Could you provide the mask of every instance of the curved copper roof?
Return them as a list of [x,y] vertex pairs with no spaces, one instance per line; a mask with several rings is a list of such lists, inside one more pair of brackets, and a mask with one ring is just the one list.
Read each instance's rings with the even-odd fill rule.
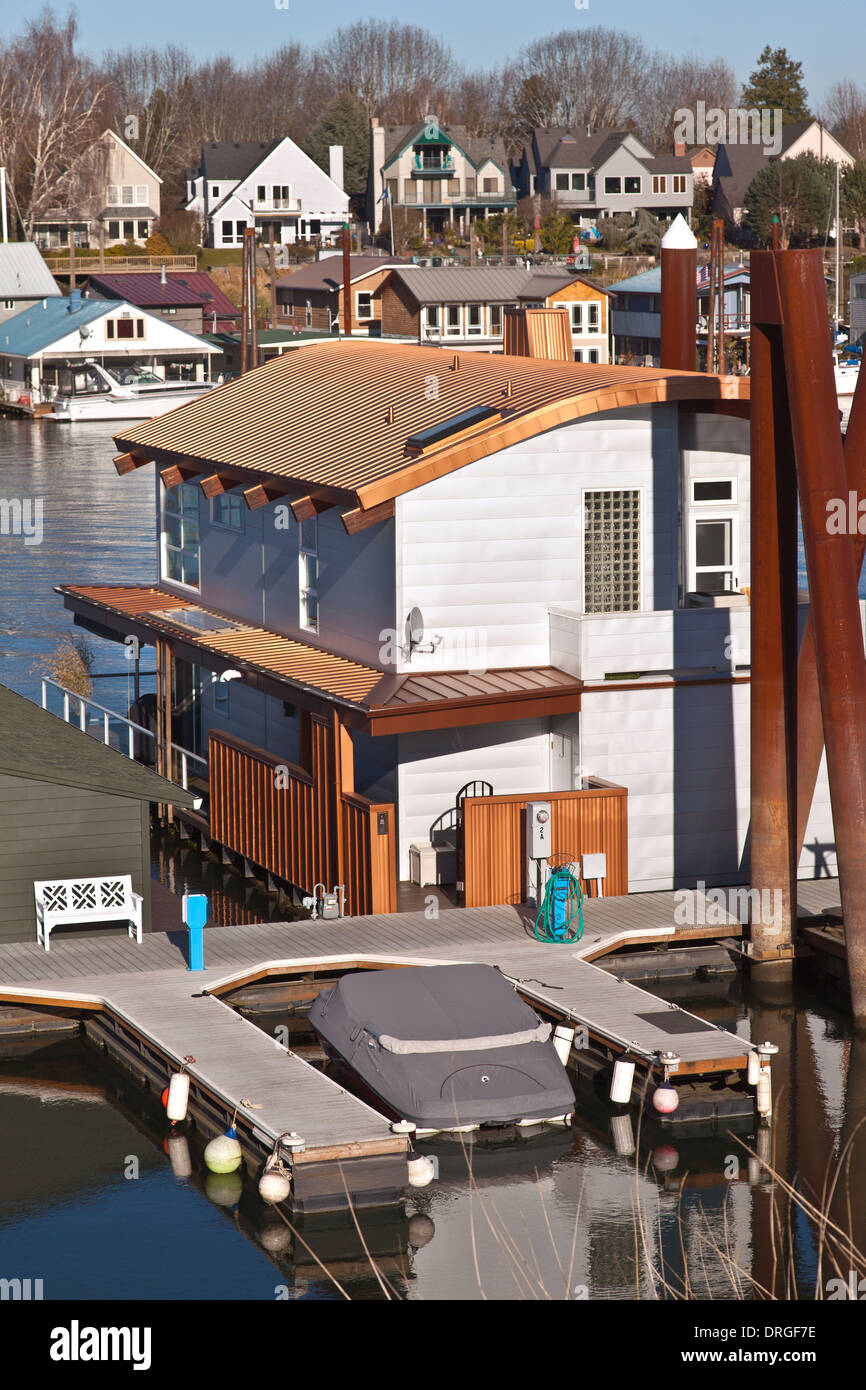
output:
[[[665,401],[749,400],[748,380],[658,369],[571,363],[367,340],[319,342],[277,358],[187,404],[115,436],[118,447],[144,458],[176,462],[181,460],[281,479],[303,492],[320,486],[354,498],[365,508],[398,495],[439,474],[583,415]],[[406,448],[409,438],[479,405],[495,406],[502,416],[467,440],[453,440],[419,460]]]

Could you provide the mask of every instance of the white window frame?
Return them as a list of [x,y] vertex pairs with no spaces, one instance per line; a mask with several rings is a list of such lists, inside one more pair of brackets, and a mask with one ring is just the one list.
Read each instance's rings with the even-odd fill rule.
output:
[[652,191],[654,195],[665,195],[667,192],[667,175],[654,174],[652,177]]
[[[623,181],[622,176],[604,176],[604,196],[622,196]],[[607,185],[614,182],[619,186],[615,189],[609,189]]]
[[674,194],[685,194],[687,191],[687,175],[683,174],[673,174],[673,188],[672,190]]
[[[231,532],[233,534],[243,534],[245,529],[244,520],[244,505],[243,498],[240,494],[227,492],[214,496],[211,500],[211,524],[219,529]],[[236,503],[239,520],[237,525],[230,521],[221,520],[218,514],[219,509],[224,499],[229,501],[229,515],[234,511],[230,503]]]
[[[642,196],[642,177],[638,175],[623,176],[623,192],[625,196]],[[632,180],[637,182],[638,188],[626,190],[625,186],[626,180]]]
[[[466,333],[467,337],[480,337],[485,336],[485,306],[480,303],[470,303],[465,306],[465,313]],[[473,311],[477,311],[478,319],[477,324],[473,324],[472,319]]]
[[[445,312],[444,317],[444,337],[459,337],[463,335],[463,322],[462,305],[444,305]],[[456,312],[457,320],[456,326],[451,322],[452,314]]]
[[[731,509],[731,503],[708,504],[716,510],[705,511],[706,504],[701,503],[698,511],[691,512],[689,522],[689,592],[701,592],[701,575],[730,571],[730,588],[711,592],[733,593],[737,591],[739,572],[739,518],[737,513]],[[713,568],[704,566],[699,573],[696,562],[697,538],[697,525],[702,522],[730,522],[730,565]]]
[[[319,555],[318,550],[318,516],[312,516],[299,524],[299,625],[302,630],[318,634],[320,626],[319,615],[318,572]],[[310,595],[316,600],[316,617],[315,622],[310,623],[306,605]],[[307,559],[315,560],[315,584],[309,583],[309,574],[307,566]],[[312,528],[312,542],[308,529],[305,536],[305,528]]]
[[[691,505],[702,509],[707,508],[729,507],[737,505],[738,499],[738,478],[729,476],[693,476],[690,480],[690,499]],[[722,483],[729,484],[731,488],[730,497],[716,500],[695,499],[695,484]]]
[[493,304],[488,306],[489,326],[490,337],[499,338],[503,337],[504,331],[504,317],[503,306],[500,304]]
[[[601,301],[594,301],[585,301],[587,308],[587,322],[586,333],[590,335],[601,334]],[[593,314],[595,310],[595,323],[592,322]]]
[[147,202],[147,189],[146,185],[135,185],[135,201],[137,206],[144,206]]
[[[441,306],[437,304],[422,305],[422,325],[425,336],[432,337],[440,337],[442,330],[442,321]],[[431,312],[435,317],[435,322],[431,321]]]
[[[373,292],[369,290],[357,290],[355,296],[355,314],[357,322],[368,322],[374,320]],[[366,307],[368,312],[362,313],[361,304],[362,295],[368,302]]]
[[[202,553],[200,515],[200,491],[196,484],[181,483],[177,489],[163,489],[160,506],[160,574],[162,579],[171,584],[196,594],[201,595],[201,565]],[[181,510],[181,546],[177,547],[168,543],[166,528],[167,503],[170,498],[183,496],[183,488],[190,488],[195,495],[198,503],[196,518],[199,533],[197,543],[199,580],[197,585],[191,584],[184,580],[170,577],[168,571],[168,554],[170,550],[180,553],[182,557],[186,547],[183,534],[183,514]],[[183,570],[183,559],[180,566]]]
[[109,206],[120,206],[120,186],[116,185],[108,185],[108,202]]
[[580,571],[581,603],[584,614],[590,612],[586,606],[587,593],[585,519],[586,496],[594,494],[608,492],[630,492],[638,494],[639,524],[638,544],[639,548],[638,605],[637,609],[617,610],[608,610],[598,613],[592,609],[596,616],[606,616],[610,613],[627,612],[642,612],[644,608],[644,599],[647,546],[647,526],[646,488],[642,485],[632,486],[625,484],[618,487],[610,487],[598,486],[581,489],[580,512],[581,541],[580,546]]
[[571,301],[568,305],[570,317],[571,330],[572,336],[582,336],[584,331],[583,322],[583,313],[584,301]]

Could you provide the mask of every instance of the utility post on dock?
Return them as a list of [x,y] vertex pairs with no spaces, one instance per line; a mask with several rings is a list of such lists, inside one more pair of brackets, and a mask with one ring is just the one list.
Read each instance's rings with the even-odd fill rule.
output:
[[789,888],[789,907],[772,943],[766,930],[752,931],[751,956],[757,966],[778,970],[792,953],[796,858],[799,847],[795,777],[797,741],[797,671],[791,667],[792,632],[796,623],[796,585],[793,553],[795,492],[790,462],[794,456],[811,603],[811,620],[817,701],[809,677],[810,652],[806,648],[800,662],[800,684],[807,697],[799,739],[810,757],[800,789],[800,824],[805,827],[808,781],[815,763],[816,722],[820,708],[834,822],[849,979],[855,1026],[866,1031],[866,729],[866,662],[859,609],[857,527],[830,525],[833,508],[850,511],[848,464],[854,476],[863,423],[862,401],[843,453],[831,357],[826,345],[826,305],[821,252],[777,250],[752,254],[752,564],[752,805],[751,850],[752,888]]
[[[788,395],[781,338],[773,252],[755,252],[752,257],[751,396],[751,700],[750,723],[751,761],[751,901],[762,904],[750,924],[750,957],[756,978],[791,979],[796,903],[796,801],[795,790],[797,627],[797,576],[796,481]],[[762,908],[765,903],[777,906],[765,922]]]

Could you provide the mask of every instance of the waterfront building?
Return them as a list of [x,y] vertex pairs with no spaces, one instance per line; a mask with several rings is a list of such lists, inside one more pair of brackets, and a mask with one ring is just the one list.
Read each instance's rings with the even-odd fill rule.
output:
[[[156,646],[164,738],[208,760],[203,811],[188,823],[304,892],[318,881],[347,883],[349,911],[393,910],[397,881],[431,873],[438,883],[461,883],[467,905],[506,901],[527,891],[521,821],[527,800],[550,799],[557,849],[607,854],[607,892],[748,880],[749,768],[749,460],[748,381],[671,371],[614,367],[342,339],[286,354],[175,413],[117,434],[120,472],[155,462],[160,574],[154,586],[97,585],[75,574],[61,591],[78,622],[118,641],[131,634]],[[821,774],[800,869],[807,876],[833,867],[833,835],[826,781]]]

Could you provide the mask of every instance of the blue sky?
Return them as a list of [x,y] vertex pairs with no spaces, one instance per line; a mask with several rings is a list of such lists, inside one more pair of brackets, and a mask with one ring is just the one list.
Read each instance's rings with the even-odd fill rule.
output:
[[[825,89],[841,77],[864,81],[862,57],[866,49],[866,6],[862,0],[828,0],[816,10],[814,0],[735,0],[722,8],[674,0],[588,0],[588,8],[577,10],[571,0],[439,0],[433,5],[417,0],[334,0],[319,6],[307,0],[289,0],[289,9],[277,9],[275,0],[149,0],[122,4],[116,0],[77,0],[82,47],[97,56],[104,48],[178,42],[202,57],[230,51],[240,61],[291,39],[314,45],[336,27],[370,16],[423,25],[449,42],[458,57],[468,62],[497,63],[530,39],[568,28],[597,24],[639,34],[649,44],[675,54],[694,52],[706,57],[724,55],[741,80],[749,74],[764,43],[786,47],[793,57],[802,61],[811,103],[818,107]],[[20,0],[3,6],[0,33],[6,37],[42,10],[45,0]],[[65,3],[54,6],[65,14]]]

